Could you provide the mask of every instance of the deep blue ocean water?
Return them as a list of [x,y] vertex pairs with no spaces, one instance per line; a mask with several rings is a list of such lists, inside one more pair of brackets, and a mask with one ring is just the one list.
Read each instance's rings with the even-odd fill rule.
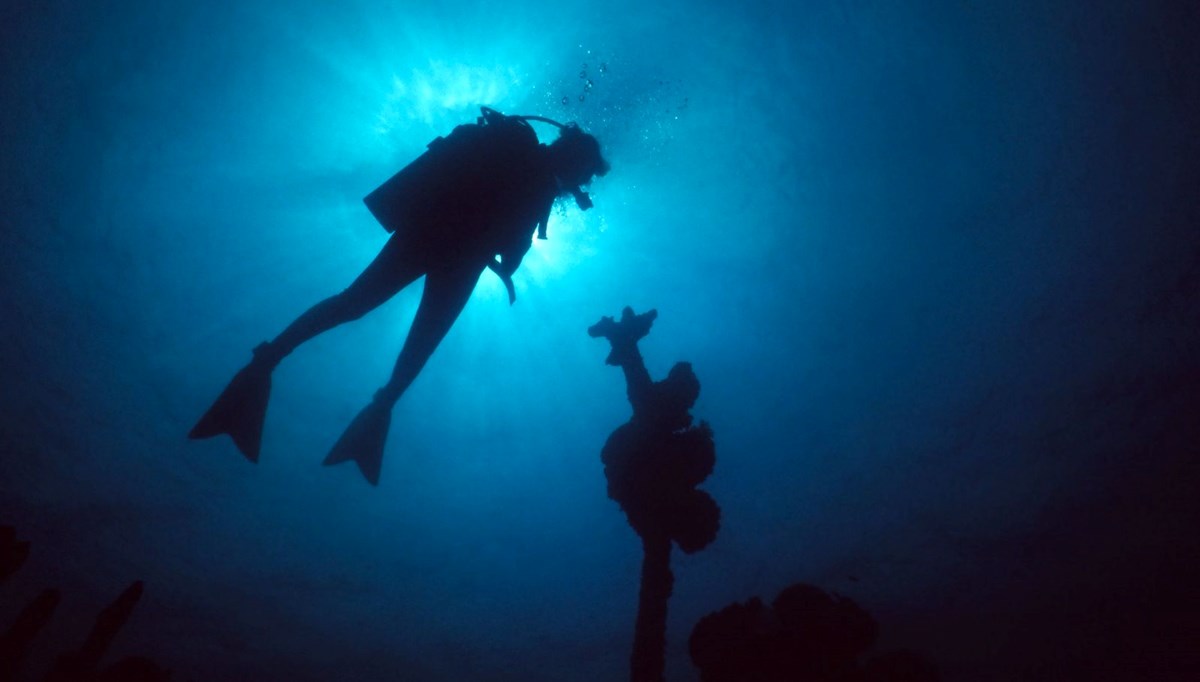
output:
[[[0,7],[0,518],[33,544],[29,562],[0,591],[0,627],[41,587],[60,586],[64,601],[33,655],[32,672],[81,639],[96,612],[134,578],[147,590],[111,655],[147,654],[189,680],[617,680],[626,677],[642,550],[606,488],[599,453],[609,433],[630,417],[623,379],[586,327],[627,305],[660,313],[641,349],[656,379],[678,360],[691,361],[703,387],[693,413],[715,429],[718,462],[704,487],[723,508],[718,540],[694,556],[674,552],[666,679],[698,680],[686,653],[689,630],[707,612],[802,581],[850,596],[879,619],[882,648],[913,647],[936,661],[946,680],[1187,679],[1195,670],[1197,535],[1200,274],[1198,12],[1191,3],[772,2],[243,3],[16,3]],[[380,486],[370,488],[352,466],[320,467],[328,448],[388,375],[421,292],[417,283],[365,318],[306,343],[276,371],[260,464],[248,464],[227,439],[187,441],[188,430],[257,344],[355,277],[387,239],[360,199],[456,124],[472,121],[481,106],[576,121],[601,140],[613,171],[592,185],[593,211],[562,203],[516,277],[517,304],[487,272],[459,321],[395,411]]]

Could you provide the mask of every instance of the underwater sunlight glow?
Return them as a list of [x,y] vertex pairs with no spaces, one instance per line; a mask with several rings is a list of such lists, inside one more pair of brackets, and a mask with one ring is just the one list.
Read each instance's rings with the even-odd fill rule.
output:
[[[847,667],[863,674],[875,655],[909,649],[929,658],[948,682],[1081,679],[1200,680],[1190,629],[1199,552],[1200,236],[1200,117],[1200,6],[1193,2],[716,2],[712,0],[515,2],[73,2],[49,0],[0,8],[0,502],[0,633],[47,587],[62,594],[16,680],[41,678],[125,588],[129,617],[100,666],[143,654],[186,680],[573,682],[628,679],[639,631],[663,634],[662,680],[701,680],[689,637],[707,615],[758,597],[763,631],[781,634],[791,599],[874,618],[880,638]],[[387,251],[392,275],[432,271],[438,303],[421,322],[437,342],[394,404],[388,386],[427,287],[424,275],[376,307],[402,275],[360,296],[341,296],[390,240],[363,199],[458,125],[476,122],[481,107],[575,123],[597,139],[612,170],[587,186],[594,208],[561,197],[511,280],[516,303],[494,271],[429,267],[447,251]],[[538,154],[527,136],[514,156],[511,185],[452,197],[534,196],[543,211],[562,157]],[[292,346],[276,341],[302,314],[329,298],[342,323]],[[531,123],[543,145],[559,138],[554,125]]]

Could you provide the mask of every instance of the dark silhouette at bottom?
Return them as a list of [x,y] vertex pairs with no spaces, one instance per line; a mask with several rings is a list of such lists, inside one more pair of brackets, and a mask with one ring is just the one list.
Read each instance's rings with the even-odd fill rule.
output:
[[652,382],[636,344],[648,333],[657,313],[652,310],[637,316],[627,306],[618,322],[607,316],[588,329],[590,336],[606,338],[613,349],[605,362],[623,368],[634,416],[611,434],[602,451],[609,497],[617,501],[642,541],[644,554],[631,665],[632,682],[662,682],[665,664],[667,608],[673,585],[670,561],[672,540],[688,555],[702,549],[714,540],[719,526],[720,509],[708,494],[695,488],[714,470],[715,454],[712,431],[706,422],[694,427],[689,412],[699,394],[700,385],[689,363],[676,363],[664,381]]
[[935,666],[917,653],[902,650],[878,655],[864,662],[859,659],[875,644],[879,627],[873,617],[849,598],[829,594],[811,585],[799,583],[783,589],[769,607],[756,597],[744,603],[734,603],[701,619],[693,629],[689,642],[689,651],[694,664],[700,669],[702,682],[937,682],[940,678]]
[[[86,640],[77,651],[60,656],[48,674],[43,678],[44,682],[168,682],[171,673],[146,658],[138,656],[127,657],[103,669],[98,667],[113,640],[129,619],[143,591],[143,582],[135,581],[111,604],[100,612]],[[0,682],[16,681],[37,635],[49,623],[60,601],[59,590],[49,589],[43,591],[19,613],[13,625],[0,638]],[[17,541],[13,527],[0,525],[0,582],[4,581],[23,564],[29,553],[29,543]]]

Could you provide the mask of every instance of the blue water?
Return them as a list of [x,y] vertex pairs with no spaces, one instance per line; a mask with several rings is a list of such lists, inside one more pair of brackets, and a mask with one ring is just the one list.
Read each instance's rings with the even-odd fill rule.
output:
[[[60,586],[65,596],[30,669],[80,641],[96,611],[135,578],[147,591],[111,655],[146,654],[190,680],[619,680],[627,674],[642,549],[606,490],[599,453],[608,434],[630,416],[623,379],[585,328],[626,305],[660,312],[642,351],[655,378],[678,360],[691,361],[703,387],[693,414],[713,424],[719,461],[705,487],[723,508],[718,540],[692,557],[675,552],[666,679],[697,680],[685,645],[692,625],[707,612],[802,580],[853,597],[880,620],[884,647],[922,650],[953,680],[1070,679],[1101,668],[1123,679],[1185,679],[1188,652],[1177,634],[1200,608],[1184,581],[1197,564],[1198,324],[1198,11],[1185,3],[768,2],[240,3],[18,3],[0,8],[0,415],[0,515],[34,546],[28,565],[4,586],[0,625],[41,587]],[[320,467],[324,454],[388,375],[420,295],[416,284],[370,315],[305,344],[276,371],[260,464],[248,464],[226,439],[191,442],[184,435],[260,340],[271,338],[307,306],[347,285],[387,239],[360,198],[481,106],[577,121],[601,140],[613,171],[592,185],[593,211],[562,204],[515,278],[518,300],[510,309],[501,282],[486,272],[462,317],[395,411],[379,488],[367,486],[353,466]]]

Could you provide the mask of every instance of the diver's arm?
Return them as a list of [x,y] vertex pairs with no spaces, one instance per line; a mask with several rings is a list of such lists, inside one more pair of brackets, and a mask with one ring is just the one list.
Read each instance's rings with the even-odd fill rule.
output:
[[[524,257],[532,246],[532,241],[527,232],[523,233],[510,241],[508,245],[500,250],[499,259],[494,258],[487,266],[500,277],[508,292],[510,305],[515,304],[515,290],[511,277],[519,267]],[[538,239],[546,239],[546,227],[553,204],[553,197],[547,201],[539,213],[539,217],[535,225],[536,232]]]
[[532,246],[532,241],[529,237],[525,237],[508,249],[500,253],[500,262],[505,272],[510,276],[518,269],[524,257]]
[[547,203],[544,210],[541,214],[536,226],[536,230],[537,238],[541,240],[547,240],[547,229],[549,216],[554,202],[552,201]]
[[516,296],[512,276],[519,267],[525,255],[533,244],[530,239],[526,238],[499,253],[499,259],[494,258],[487,266],[500,277],[506,288],[509,298],[510,305],[515,303]]
[[493,258],[486,266],[499,276],[505,286],[508,296],[510,305],[514,305],[516,296],[514,283],[511,278],[511,273],[505,272],[504,266],[498,258]]

